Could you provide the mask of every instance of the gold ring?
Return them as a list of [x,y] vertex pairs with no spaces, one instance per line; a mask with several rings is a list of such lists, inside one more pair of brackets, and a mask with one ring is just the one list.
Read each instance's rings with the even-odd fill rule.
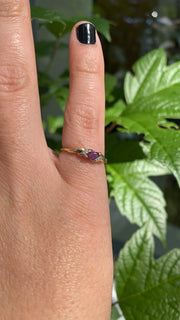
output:
[[107,159],[105,157],[101,152],[97,152],[92,149],[79,148],[77,149],[65,148],[61,148],[61,151],[63,151],[71,153],[76,154],[83,157],[88,159],[89,160],[93,162],[100,162],[107,163]]

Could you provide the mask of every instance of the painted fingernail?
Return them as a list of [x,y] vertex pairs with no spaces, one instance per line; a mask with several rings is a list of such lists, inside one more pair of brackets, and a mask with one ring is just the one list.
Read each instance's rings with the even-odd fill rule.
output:
[[96,34],[94,25],[93,25],[90,23],[83,23],[77,27],[77,36],[79,41],[84,44],[95,44],[96,42]]

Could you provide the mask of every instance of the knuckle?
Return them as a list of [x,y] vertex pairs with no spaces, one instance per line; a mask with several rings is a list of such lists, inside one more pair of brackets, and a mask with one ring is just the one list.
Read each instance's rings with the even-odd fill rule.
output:
[[81,60],[79,64],[79,60],[75,66],[75,72],[94,74],[99,74],[101,70],[101,65],[98,57],[94,57],[93,55],[88,55],[90,56],[81,57]]
[[25,6],[25,1],[23,0],[0,0],[0,17],[8,17],[10,18],[17,17],[24,12]]
[[73,123],[80,128],[90,131],[95,131],[96,133],[99,127],[99,119],[97,111],[95,106],[93,106],[90,104],[84,104],[80,103],[76,108],[73,107],[67,108],[66,118],[70,125]]
[[26,87],[26,86],[29,81],[29,77],[28,72],[23,64],[18,64],[18,66],[12,65],[4,65],[0,66],[0,92],[5,92],[11,93],[21,90]]

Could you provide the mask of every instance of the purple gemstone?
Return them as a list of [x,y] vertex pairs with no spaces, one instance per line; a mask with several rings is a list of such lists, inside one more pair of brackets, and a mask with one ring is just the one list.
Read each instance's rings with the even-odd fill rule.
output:
[[98,152],[90,152],[88,153],[87,154],[88,158],[92,160],[96,160],[94,159],[98,158],[99,154]]

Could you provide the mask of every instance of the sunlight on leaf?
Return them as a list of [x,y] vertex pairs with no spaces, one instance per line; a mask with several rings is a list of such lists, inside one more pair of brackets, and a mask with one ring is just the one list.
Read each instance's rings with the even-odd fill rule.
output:
[[[119,117],[117,121],[118,124],[124,126],[128,132],[135,132],[145,135],[145,140],[150,141],[149,146],[145,145],[144,152],[146,149],[147,157],[150,159],[155,159],[166,167],[176,178],[180,186],[180,130],[173,130],[173,119],[180,119],[180,61],[170,66],[166,66],[166,57],[165,53],[162,49],[158,49],[151,52],[136,62],[133,67],[134,75],[128,73],[125,80],[125,94],[128,104]],[[167,122],[166,118],[171,119],[170,128],[166,130],[158,125]],[[177,128],[176,122],[174,128]]]
[[108,174],[111,174],[112,179],[111,184],[111,194],[115,199],[117,205],[122,215],[125,215],[129,219],[131,223],[135,223],[142,227],[147,222],[149,222],[149,230],[157,236],[165,245],[166,226],[166,222],[165,201],[162,193],[155,183],[148,178],[148,176],[161,175],[167,173],[166,169],[155,162],[154,163],[146,160],[137,160],[136,162],[111,164],[106,166]]
[[116,266],[115,276],[116,282],[116,290],[120,306],[126,319],[127,320],[157,320],[161,319],[168,320],[180,320],[180,249],[175,249],[169,252],[165,255],[157,260],[153,260],[154,246],[153,239],[148,224],[135,233],[132,237],[125,245],[121,251]]

